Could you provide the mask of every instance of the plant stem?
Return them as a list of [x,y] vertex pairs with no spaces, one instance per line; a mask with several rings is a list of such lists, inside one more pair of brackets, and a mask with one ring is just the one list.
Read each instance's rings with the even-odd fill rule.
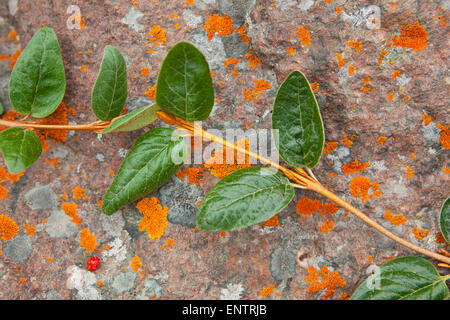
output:
[[90,131],[98,133],[109,126],[113,122],[118,118],[116,118],[110,121],[98,121],[87,124],[73,125],[60,125],[44,124],[40,124],[35,122],[13,121],[6,120],[0,119],[0,126],[13,127],[19,127],[32,129],[51,130],[69,130],[86,131]]
[[237,151],[252,157],[281,171],[291,180],[297,184],[297,187],[305,188],[320,194],[331,200],[352,213],[364,222],[389,238],[398,243],[408,248],[421,254],[445,263],[450,265],[450,258],[415,245],[397,236],[345,201],[340,198],[320,184],[317,180],[306,174],[304,170],[300,168],[295,168],[295,172],[259,155],[216,136],[205,131],[201,128],[183,120],[175,117],[162,111],[157,111],[157,114],[160,119],[170,125],[175,125],[187,131],[193,136],[200,136],[213,142],[217,142],[226,147],[232,148]]

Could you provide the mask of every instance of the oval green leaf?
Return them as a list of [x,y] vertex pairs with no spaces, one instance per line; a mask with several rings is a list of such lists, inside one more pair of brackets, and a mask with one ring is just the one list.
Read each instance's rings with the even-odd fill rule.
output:
[[42,118],[47,116],[54,112],[61,102],[65,94],[66,84],[65,72],[59,44],[56,36],[52,28],[44,27],[37,32],[30,41],[18,59],[11,74],[9,86],[9,94],[11,103],[14,109],[19,113],[25,115],[31,114],[33,117]]
[[178,136],[173,130],[165,128],[155,128],[140,137],[133,146],[124,160],[118,173],[109,189],[103,199],[102,209],[104,213],[109,215],[114,213],[123,206],[136,200],[157,189],[166,182],[174,175],[183,164],[187,153],[187,147],[182,137]]
[[212,189],[202,203],[196,218],[198,229],[206,231],[215,231],[230,230],[250,226],[268,220],[287,206],[294,196],[294,190],[289,181],[282,173],[271,168],[261,167],[250,167],[235,171],[218,182]]
[[352,296],[350,300],[443,300],[449,293],[444,278],[440,276],[434,266],[426,260],[420,257],[411,256],[409,257],[403,257],[391,260],[379,267],[379,269],[374,269],[374,273],[358,287]]
[[105,134],[107,133],[128,131],[132,131],[140,129],[155,121],[157,118],[156,110],[157,112],[159,110],[159,106],[155,104],[145,107],[134,110],[128,114],[117,119],[109,126],[101,132]]
[[16,175],[31,166],[39,157],[42,152],[42,146],[40,140],[34,132],[29,130],[25,130],[20,127],[15,127],[4,130],[0,134],[0,148],[7,165],[8,171]]
[[199,121],[207,119],[214,104],[214,89],[208,63],[202,53],[192,44],[185,42],[179,42],[169,51],[163,62],[158,78],[156,90],[156,103],[165,111],[187,121]]
[[319,161],[324,145],[324,130],[319,108],[313,92],[308,81],[304,75],[298,71],[293,71],[286,79],[279,88],[274,104],[272,118],[272,127],[274,130],[275,143],[280,154],[283,159],[292,166],[313,168]]
[[443,205],[441,209],[440,218],[440,226],[441,232],[444,238],[447,242],[448,243],[450,243],[450,198],[447,198]]
[[92,110],[98,118],[104,121],[108,121],[120,115],[124,107],[127,97],[127,75],[125,59],[119,51],[119,50],[109,44],[104,50],[104,54],[99,73],[92,92],[91,101]]

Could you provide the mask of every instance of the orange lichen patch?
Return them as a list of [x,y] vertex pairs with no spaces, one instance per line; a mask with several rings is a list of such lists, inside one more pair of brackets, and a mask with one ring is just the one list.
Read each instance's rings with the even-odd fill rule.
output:
[[225,63],[223,63],[225,67],[229,66],[230,65],[236,65],[239,61],[240,63],[240,59],[229,57],[228,59],[223,62]]
[[357,68],[351,65],[349,65],[348,68],[349,76],[352,76],[357,69]]
[[428,235],[429,231],[428,229],[414,228],[412,228],[412,232],[414,235],[418,240],[422,240]]
[[60,159],[61,161],[60,157],[58,157],[54,159],[45,158],[45,161],[50,164],[54,167],[57,167],[59,164]]
[[193,5],[195,0],[186,0],[186,3],[189,5]]
[[[352,180],[349,185],[352,197],[353,196],[361,199],[362,203],[364,203],[368,200],[373,198],[381,196],[383,190],[379,190],[379,184],[371,182],[369,178],[360,176],[355,176]],[[373,192],[369,194],[371,188]]]
[[371,255],[369,255],[369,257],[368,261],[369,259],[368,263],[369,265],[373,265],[373,256]]
[[168,225],[167,217],[168,209],[167,207],[163,207],[159,204],[159,200],[155,197],[151,197],[151,199],[145,198],[138,202],[136,207],[141,214],[143,214],[143,217],[139,223],[139,231],[146,231],[150,239],[160,239]]
[[343,139],[340,140],[341,143],[345,146],[349,148],[351,148],[353,144],[352,137],[353,139],[353,136],[350,138],[345,134]]
[[219,14],[215,14],[211,16],[210,15],[207,21],[205,22],[204,27],[207,32],[208,36],[208,41],[212,41],[211,40],[216,33],[220,36],[225,36],[227,37],[232,33],[233,29],[232,22],[233,22],[231,18],[229,18],[225,13],[223,16],[217,15]]
[[114,172],[112,169],[109,169],[108,171],[110,175],[114,176],[115,173]]
[[336,9],[335,8],[337,14],[340,15],[342,12],[342,8],[339,6],[337,6]]
[[[217,177],[222,178],[228,175],[232,172],[239,169],[250,167],[249,156],[235,150],[231,148],[226,148],[224,149],[219,149],[214,151],[210,159],[204,164],[204,168],[210,171],[211,175]],[[244,144],[246,150],[249,150],[250,144],[247,139],[242,139],[235,143],[236,146],[241,146]],[[227,153],[233,152],[233,158],[232,162],[227,160]]]
[[[38,121],[37,124],[54,125],[68,125],[67,111],[67,107],[65,103],[61,102],[57,109],[49,116]],[[68,130],[53,130],[45,129],[40,131],[45,139],[50,138],[58,142],[66,142],[68,134]]]
[[7,241],[8,241],[14,237],[18,234],[19,227],[17,225],[14,220],[3,214],[0,214],[0,239]]
[[204,175],[203,173],[203,169],[200,167],[196,168],[180,169],[176,174],[176,175],[180,180],[184,180],[184,177],[188,176],[187,177],[187,182],[191,184],[196,184],[197,188],[200,188],[200,183],[203,179]]
[[384,56],[388,53],[387,52],[386,50],[382,50],[379,55],[378,58],[378,66],[380,66],[382,64]]
[[72,190],[73,194],[73,198],[76,199],[82,199],[87,200],[87,196],[85,190],[78,186],[77,186]]
[[437,123],[437,127],[442,130],[440,133],[440,137],[439,141],[446,150],[450,149],[450,127],[442,125],[443,124]]
[[264,222],[264,226],[269,227],[278,226],[280,224],[278,218],[278,216],[274,215],[276,216],[274,216],[268,220]]
[[393,101],[394,99],[393,93],[391,91],[389,94],[388,92],[386,96],[389,101]]
[[251,90],[252,89],[243,89],[243,92],[245,96],[247,101],[255,100],[259,100],[261,98],[260,95],[262,93],[266,90],[270,89],[271,87],[270,83],[266,81],[263,79],[255,79],[255,89]]
[[153,25],[149,32],[149,39],[152,43],[158,47],[160,47],[160,45],[164,45],[167,40],[165,33],[165,30],[158,25]]
[[439,24],[441,27],[445,27],[449,25],[448,24],[445,20],[445,15],[441,15],[439,18],[440,23]]
[[178,30],[181,28],[179,24],[180,23],[176,23],[174,26],[175,29]]
[[288,54],[292,56],[296,51],[297,50],[291,47],[287,47],[286,49]]
[[173,249],[174,243],[175,245],[175,240],[171,238],[167,239],[165,244],[159,248],[162,250],[164,250],[169,251],[172,247]]
[[241,39],[243,43],[247,43],[250,44],[250,42],[247,35],[246,27],[247,26],[243,25],[236,29],[235,28],[235,32],[241,35]]
[[19,281],[20,284],[22,284],[28,281],[28,279],[24,278],[20,278]]
[[338,58],[338,64],[339,68],[343,68],[341,67],[344,66],[345,62],[342,58],[342,54],[338,52],[335,53]]
[[82,72],[86,72],[87,70],[87,69],[86,65],[82,65],[80,68],[81,73]]
[[130,264],[131,267],[134,273],[135,272],[145,273],[145,270],[142,269],[143,265],[141,262],[140,258],[139,256],[135,256],[132,260]]
[[338,272],[331,272],[326,265],[321,268],[320,272],[312,266],[307,268],[308,274],[305,278],[306,282],[310,285],[306,292],[311,293],[315,293],[320,291],[324,289],[325,291],[322,296],[322,301],[327,299],[334,294],[337,287],[343,288],[347,283],[343,281]]
[[14,30],[13,30],[9,32],[8,37],[10,40],[15,41],[17,36],[18,36],[18,33]]
[[71,222],[75,223],[76,225],[80,226],[82,222],[82,218],[77,215],[77,213],[78,207],[76,203],[72,203],[64,202],[61,206],[61,208],[68,216],[72,218]]
[[91,253],[94,251],[96,246],[97,246],[96,237],[90,233],[89,229],[86,228],[81,231],[80,244],[81,247],[84,247],[86,252]]
[[349,48],[353,48],[353,51],[351,53],[352,55],[355,51],[359,54],[362,48],[362,42],[360,41],[349,41],[348,40],[347,45]]
[[329,142],[325,145],[324,150],[325,155],[327,155],[333,153],[333,150],[337,148],[338,144],[338,142]]
[[342,166],[341,169],[344,174],[346,174],[350,175],[358,172],[363,171],[368,167],[370,167],[370,163],[361,163],[357,160],[355,160],[355,161],[347,163],[347,164]]
[[149,72],[150,72],[148,67],[141,67],[141,75],[144,76],[148,77],[149,76]]
[[436,238],[435,240],[436,244],[446,243],[446,241],[441,232],[440,231],[437,235],[436,233]]
[[329,233],[327,232],[334,230],[334,222],[326,218],[324,224],[320,226],[319,226],[318,230],[327,234]]
[[27,223],[23,226],[26,228],[26,235],[31,235],[31,236],[36,234],[36,225],[34,226],[32,226]]
[[410,48],[413,52],[421,50],[427,48],[427,42],[428,38],[425,28],[417,21],[412,24],[407,24],[402,26],[400,36],[393,36],[392,40],[395,47],[401,47],[405,50],[406,48]]
[[449,174],[450,174],[450,168],[448,167],[444,167],[444,173]]
[[259,296],[264,297],[266,297],[270,295],[274,292],[275,287],[276,286],[272,284],[270,285],[268,286],[270,287],[265,287],[259,292]]
[[389,137],[381,136],[379,138],[378,136],[377,143],[377,144],[381,146],[381,145],[385,144],[384,143],[388,138]]
[[406,164],[402,166],[405,168],[406,168],[407,174],[407,179],[410,180],[413,176],[415,172],[414,170],[409,167]]
[[297,31],[297,37],[300,41],[302,45],[306,48],[311,42],[311,37],[310,32],[306,27],[302,26],[300,26]]
[[225,231],[220,231],[219,236],[224,237],[227,235]]
[[45,257],[45,260],[49,263],[50,263],[55,259],[52,257]]
[[392,214],[391,210],[387,210],[384,215],[383,214],[384,219],[388,220],[393,225],[397,226],[406,224],[407,219],[402,214],[398,214],[394,215]]
[[2,167],[0,167],[0,200],[6,198],[9,192],[6,188],[5,186],[1,185],[1,183],[8,181],[12,184],[13,184],[21,179],[19,178],[23,176],[25,171],[22,172],[18,174],[12,174],[6,171],[6,169]]
[[401,73],[400,70],[393,70],[392,77],[394,79],[395,79],[399,76],[400,76]]
[[104,283],[100,281],[97,281],[96,285],[100,287],[102,289],[104,287]]
[[422,114],[422,117],[424,121],[424,125],[427,126],[429,125],[432,120],[432,117],[426,114]]
[[320,210],[322,206],[322,203],[318,200],[313,200],[307,197],[306,197],[299,199],[299,200],[296,205],[296,212],[299,214],[306,216],[310,215]]
[[310,84],[311,88],[313,91],[314,92],[319,92],[319,88],[320,84],[318,82],[314,82]]
[[414,161],[416,158],[416,154],[415,153],[411,153],[411,157]]
[[155,100],[156,90],[156,84],[152,86],[145,94],[149,99],[154,100]]
[[243,56],[247,61],[248,65],[254,68],[256,68],[259,64],[260,61],[258,57],[255,57],[257,56],[250,52],[248,53],[247,53]]

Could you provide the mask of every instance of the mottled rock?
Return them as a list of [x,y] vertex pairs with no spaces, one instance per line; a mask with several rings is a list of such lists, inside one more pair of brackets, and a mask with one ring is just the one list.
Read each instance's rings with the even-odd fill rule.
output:
[[161,298],[163,288],[162,287],[155,279],[146,279],[144,285],[143,295],[144,295],[150,298],[159,299]]

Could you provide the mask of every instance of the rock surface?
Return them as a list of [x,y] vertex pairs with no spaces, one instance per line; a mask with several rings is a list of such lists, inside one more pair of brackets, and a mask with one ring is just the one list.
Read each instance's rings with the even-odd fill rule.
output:
[[[128,71],[128,111],[152,102],[145,94],[156,82],[160,64],[170,48],[181,39],[191,41],[203,51],[210,65],[216,90],[216,101],[212,117],[202,123],[205,128],[242,128],[267,129],[271,127],[270,113],[278,87],[291,71],[300,70],[314,84],[326,131],[326,143],[336,142],[336,148],[323,155],[313,173],[323,184],[399,236],[433,251],[446,245],[437,243],[439,210],[449,191],[449,152],[441,140],[449,123],[448,25],[448,1],[381,0],[375,1],[313,0],[292,1],[230,0],[161,1],[131,0],[79,1],[22,0],[0,1],[0,101],[9,111],[8,84],[10,73],[10,56],[28,43],[34,33],[44,24],[54,29],[60,42],[67,78],[67,88],[64,102],[70,110],[68,117],[71,124],[97,121],[90,109],[90,95],[106,44],[114,45],[125,55]],[[263,288],[274,288],[264,299],[320,299],[325,292],[308,293],[307,268],[328,268],[339,273],[346,285],[337,289],[330,299],[339,299],[351,294],[366,276],[371,263],[380,265],[390,258],[416,254],[391,241],[341,209],[331,215],[312,214],[306,217],[296,213],[296,202],[305,197],[327,203],[325,199],[310,192],[298,190],[293,202],[278,215],[279,225],[268,227],[261,225],[225,233],[204,233],[194,229],[197,204],[218,180],[206,170],[199,188],[176,177],[153,194],[169,209],[169,225],[160,239],[150,239],[139,228],[141,216],[133,202],[111,217],[104,216],[98,205],[134,140],[149,128],[129,133],[114,133],[100,137],[88,132],[70,132],[64,143],[49,140],[50,149],[14,184],[2,181],[9,194],[0,201],[0,213],[10,216],[19,226],[19,234],[10,241],[0,240],[0,299],[262,299]],[[420,50],[392,46],[392,38],[400,35],[402,26],[417,21],[426,29],[428,46]],[[233,31],[245,25],[248,41],[236,30],[228,36],[214,35],[209,42],[204,25],[213,14],[228,15],[233,21]],[[358,175],[378,184],[382,194],[364,202],[352,195],[349,184]],[[81,231],[86,227],[96,236],[97,247],[89,254],[79,243]],[[158,46],[149,41],[149,31],[156,23],[164,29],[167,41]],[[271,88],[260,92],[260,99],[248,99],[243,90],[254,90],[256,79],[264,79]],[[59,208],[64,202],[75,203],[82,222],[78,225]],[[354,174],[345,174],[342,167],[355,160],[371,165]],[[405,224],[396,227],[384,218],[387,209],[406,218]],[[95,274],[87,271],[86,261],[95,254],[103,260]],[[421,241],[412,232],[414,227],[429,231]],[[75,198],[72,191],[78,186],[85,190],[86,198]],[[143,265],[135,273],[130,264],[137,255]],[[326,233],[319,230],[327,220],[334,222],[334,228]],[[229,57],[240,59],[235,68],[223,64]],[[83,29],[73,20],[77,12],[82,13]],[[141,74],[142,67],[150,68],[148,77]],[[175,241],[174,247],[164,246],[170,238]],[[14,29],[18,37],[8,37]],[[309,31],[310,43],[303,33]],[[36,226],[34,235],[28,226]],[[449,270],[438,269],[443,275]],[[151,127],[162,125],[157,121]]]

